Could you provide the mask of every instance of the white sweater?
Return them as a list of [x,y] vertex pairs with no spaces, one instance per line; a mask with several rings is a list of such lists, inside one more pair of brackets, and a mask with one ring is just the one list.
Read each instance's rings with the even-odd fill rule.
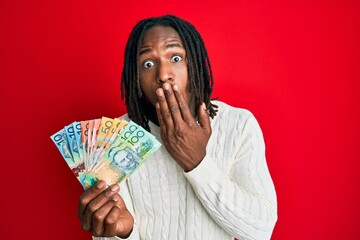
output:
[[[207,155],[197,167],[191,171],[186,173],[171,157],[163,146],[150,158],[126,181],[120,184],[122,197],[135,218],[134,230],[128,239],[165,240],[194,240],[198,239],[231,240],[235,237],[242,240],[259,239],[270,239],[277,217],[277,205],[275,189],[265,160],[265,147],[262,133],[257,121],[251,113],[244,109],[234,108],[222,102],[214,101],[219,107],[218,115],[211,121],[212,133],[206,149]],[[161,143],[160,128],[150,122],[151,132]]]

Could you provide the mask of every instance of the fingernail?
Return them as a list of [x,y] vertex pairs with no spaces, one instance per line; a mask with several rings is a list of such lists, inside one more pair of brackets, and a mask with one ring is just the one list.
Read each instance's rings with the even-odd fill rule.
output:
[[99,181],[96,186],[98,189],[104,188],[105,186],[105,182],[103,181]]
[[111,186],[111,191],[114,192],[118,191],[119,190],[119,186],[116,184]]
[[111,199],[116,202],[120,199],[117,198],[113,198]]
[[163,85],[165,90],[169,90],[170,86],[168,83],[166,83]]
[[179,89],[180,88],[176,85],[173,85],[173,89],[174,91],[178,91]]
[[163,96],[163,91],[160,87],[156,92],[158,96]]

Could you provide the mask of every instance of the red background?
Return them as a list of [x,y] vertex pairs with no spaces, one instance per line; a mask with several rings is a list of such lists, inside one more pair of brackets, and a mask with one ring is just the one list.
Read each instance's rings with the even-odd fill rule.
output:
[[1,124],[5,130],[2,138],[0,235],[0,239],[19,239],[24,236],[30,239],[55,239],[89,239],[89,234],[81,230],[76,214],[77,201],[82,189],[68,168],[50,139],[51,135],[72,121],[97,118],[103,116],[116,117],[125,112],[119,89],[125,43],[133,25],[142,18],[171,12],[192,22],[201,33],[207,45],[215,76],[215,91],[213,96],[232,105],[249,109],[255,114],[263,130],[267,148],[267,161],[277,190],[279,219],[271,239],[360,239],[359,217],[360,213],[359,168],[360,64],[360,1],[275,1],[189,1],[158,3],[151,1],[131,1],[127,4],[115,0],[100,1],[4,1],[0,3],[0,68],[2,113]]

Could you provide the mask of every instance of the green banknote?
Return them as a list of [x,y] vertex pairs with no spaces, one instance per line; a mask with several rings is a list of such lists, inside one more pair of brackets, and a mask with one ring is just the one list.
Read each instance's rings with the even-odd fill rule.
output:
[[115,131],[114,133],[109,140],[107,145],[105,146],[103,150],[105,150],[98,161],[96,165],[89,171],[92,172],[98,172],[100,168],[101,168],[108,165],[109,161],[104,158],[104,156],[109,150],[109,148],[120,145],[127,140],[127,139],[139,126],[135,123],[131,121],[130,121],[122,128],[118,134]]
[[88,188],[90,187],[100,180],[104,180],[109,185],[115,183],[119,183],[128,177],[147,159],[161,146],[160,142],[156,140],[156,138],[140,126],[131,121],[122,130],[117,138],[102,158],[97,166],[90,172],[86,176],[84,180],[84,185]]

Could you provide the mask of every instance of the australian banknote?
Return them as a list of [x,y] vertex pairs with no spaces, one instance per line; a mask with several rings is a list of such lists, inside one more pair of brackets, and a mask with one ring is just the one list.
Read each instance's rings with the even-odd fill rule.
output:
[[122,130],[119,135],[90,173],[85,176],[84,184],[86,187],[90,187],[98,181],[103,180],[109,185],[113,183],[119,183],[127,178],[147,159],[162,145],[156,139],[156,138],[140,126],[130,121]]
[[130,176],[139,166],[157,150],[161,145],[154,136],[132,121],[128,122],[123,119],[102,117],[101,119],[97,119],[72,123],[66,126],[51,137],[64,159],[79,181],[86,189],[101,179],[106,181],[107,184],[118,183]]
[[83,185],[83,181],[85,176],[84,173],[84,166],[82,162],[81,161],[75,162],[73,155],[70,149],[70,144],[69,144],[65,129],[61,129],[61,130],[51,136],[51,138],[55,144],[68,165],[72,171],[73,173],[82,185]]

